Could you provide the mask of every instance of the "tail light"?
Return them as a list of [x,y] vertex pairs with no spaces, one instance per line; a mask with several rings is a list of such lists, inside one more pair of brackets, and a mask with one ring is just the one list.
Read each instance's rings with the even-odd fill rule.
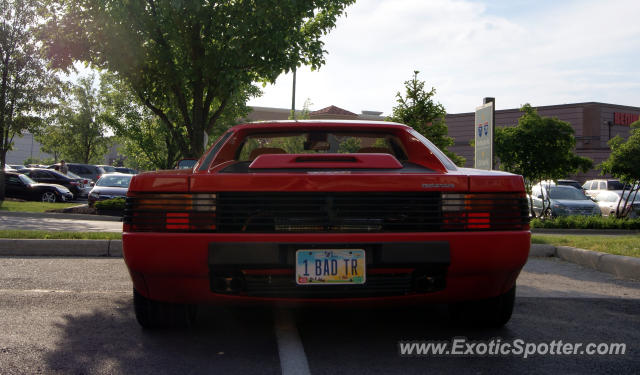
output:
[[442,197],[443,230],[516,230],[520,229],[525,230],[529,228],[528,208],[524,193],[480,193],[456,194],[444,193]]
[[216,194],[133,194],[127,197],[124,219],[124,231],[135,232],[206,232],[216,231]]

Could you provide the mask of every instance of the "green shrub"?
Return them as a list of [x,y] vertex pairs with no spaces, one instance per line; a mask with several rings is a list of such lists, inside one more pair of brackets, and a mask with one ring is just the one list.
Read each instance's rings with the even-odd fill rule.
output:
[[95,208],[99,211],[124,211],[125,205],[125,198],[114,198],[112,199],[99,201],[95,202]]
[[640,229],[640,218],[634,219],[629,219],[625,218],[621,219],[612,217],[584,216],[575,215],[573,216],[563,216],[552,219],[543,220],[538,218],[532,219],[530,224],[531,228],[566,229],[628,229],[626,230]]

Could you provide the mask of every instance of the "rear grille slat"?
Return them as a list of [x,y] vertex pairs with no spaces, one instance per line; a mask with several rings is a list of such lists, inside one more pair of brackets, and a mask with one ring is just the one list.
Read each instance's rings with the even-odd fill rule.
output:
[[[314,193],[298,192],[277,193],[273,192],[223,192],[218,194],[218,231],[223,232],[421,232],[467,230],[512,230],[521,229],[528,224],[528,214],[526,202],[523,197],[514,194],[502,195],[494,193],[480,199],[470,200],[446,199],[441,192],[357,193],[329,192]],[[449,220],[444,211],[461,211],[468,213],[491,213],[491,228],[483,228],[479,225],[475,228],[469,228],[469,217],[459,222]]]
[[[173,200],[170,194],[141,194],[127,198],[124,222],[135,231],[182,231],[234,233],[271,233],[362,232],[433,232],[442,231],[521,230],[527,227],[529,221],[528,206],[523,194],[515,193],[475,193],[471,194],[431,192],[359,192],[355,193],[343,192],[221,192],[213,194],[198,194],[209,198],[182,199],[178,193]],[[189,219],[189,224],[174,226],[170,218],[180,214]],[[163,224],[172,224],[169,228]]]

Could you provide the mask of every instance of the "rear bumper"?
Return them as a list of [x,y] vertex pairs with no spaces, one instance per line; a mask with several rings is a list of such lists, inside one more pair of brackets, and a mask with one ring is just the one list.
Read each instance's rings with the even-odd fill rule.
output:
[[[433,302],[451,302],[496,296],[510,290],[527,259],[530,243],[530,231],[494,232],[335,234],[212,234],[123,233],[124,257],[136,289],[148,298],[169,302],[242,304],[252,303],[331,304],[335,303],[355,305],[414,304]],[[384,262],[378,253],[378,262],[367,268],[367,275],[395,273],[399,274],[417,264],[427,272],[443,270],[444,286],[427,291],[413,291],[399,295],[378,296],[363,294],[325,294],[311,298],[267,296],[243,293],[237,296],[213,291],[212,280],[216,273],[230,266],[235,270],[259,270],[259,275],[294,279],[292,265],[284,260],[276,261],[267,254],[275,248],[295,249],[299,244],[314,244],[318,247],[355,244],[385,252]],[[394,249],[408,248],[412,250],[394,258]],[[426,255],[416,254],[416,248],[431,253]],[[215,260],[211,258],[216,249],[222,249]],[[446,257],[441,244],[447,244]],[[224,254],[222,262],[219,254]]]

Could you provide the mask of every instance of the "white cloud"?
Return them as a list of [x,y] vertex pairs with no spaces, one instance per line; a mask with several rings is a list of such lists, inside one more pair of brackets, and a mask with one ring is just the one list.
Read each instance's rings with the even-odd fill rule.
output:
[[[311,109],[319,109],[332,104],[356,112],[367,109],[383,111],[388,114],[395,103],[395,92],[403,90],[403,82],[410,79],[414,70],[419,70],[421,79],[437,89],[437,99],[452,113],[472,111],[487,96],[496,96],[498,108],[514,108],[528,101],[536,106],[586,101],[598,101],[640,106],[640,11],[640,1],[621,1],[533,2],[514,13],[495,14],[484,3],[476,1],[422,0],[367,1],[361,0],[347,10],[347,14],[326,38],[327,64],[314,73],[302,68],[298,73],[297,101],[299,109],[307,97],[314,103]],[[275,85],[266,87],[264,97],[251,101],[252,105],[287,107],[291,104],[291,76],[282,76]]]

